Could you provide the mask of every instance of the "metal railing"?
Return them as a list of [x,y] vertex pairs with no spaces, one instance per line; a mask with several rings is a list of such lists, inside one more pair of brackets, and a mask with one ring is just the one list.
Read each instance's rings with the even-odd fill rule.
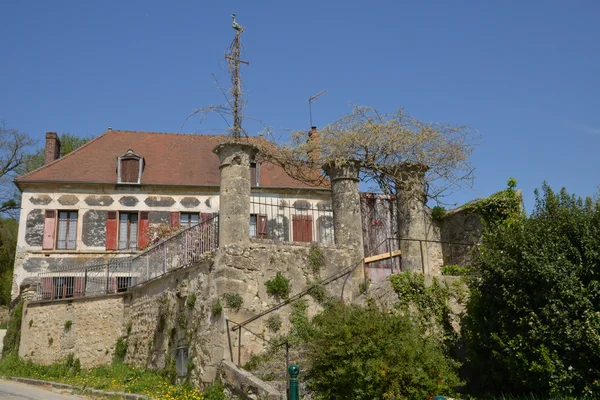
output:
[[307,200],[298,200],[275,197],[262,197],[258,194],[254,194],[251,199],[251,217],[250,236],[280,241],[301,242],[315,242],[323,244],[334,244],[333,213],[330,202],[322,202],[315,205]]
[[113,257],[108,260],[104,258],[78,266],[66,268],[55,268],[50,271],[39,273],[39,282],[37,286],[36,300],[53,300],[85,296],[93,296],[111,294],[127,291],[132,287],[161,276],[174,269],[188,266],[201,260],[203,255],[214,250],[218,247],[218,213],[210,218],[203,220],[198,224],[182,230],[167,238],[161,240],[136,256],[130,257]]

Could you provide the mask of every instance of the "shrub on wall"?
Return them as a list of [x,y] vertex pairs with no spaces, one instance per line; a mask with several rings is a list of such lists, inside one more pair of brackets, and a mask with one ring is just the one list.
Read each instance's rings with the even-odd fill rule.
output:
[[281,272],[277,272],[276,276],[270,280],[266,281],[265,283],[267,294],[274,297],[278,302],[282,299],[288,299],[290,292],[290,282]]
[[20,300],[15,307],[10,311],[9,316],[9,320],[7,329],[3,343],[2,356],[9,354],[14,353],[18,353],[20,343],[21,329],[22,316],[23,310],[23,304]]
[[512,220],[512,224],[498,224],[485,230],[482,244],[477,251],[473,268],[473,278],[469,280],[471,293],[466,321],[467,341],[473,374],[472,385],[481,383],[480,390],[484,392],[534,393],[542,399],[564,395],[580,398],[591,398],[600,393],[600,283],[600,204],[589,199],[584,201],[566,193],[564,189],[557,194],[544,184],[541,194],[536,191],[535,208],[530,216]]
[[237,293],[225,293],[223,296],[224,299],[227,307],[236,311],[240,310],[243,304],[243,299],[241,295]]

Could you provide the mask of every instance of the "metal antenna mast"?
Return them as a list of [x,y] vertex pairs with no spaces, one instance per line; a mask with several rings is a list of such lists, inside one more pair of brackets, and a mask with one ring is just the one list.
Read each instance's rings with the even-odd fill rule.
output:
[[241,53],[241,44],[240,37],[244,30],[243,27],[236,22],[236,14],[232,14],[232,27],[236,32],[235,36],[225,56],[228,61],[229,66],[228,67],[231,75],[232,89],[231,91],[233,99],[232,109],[233,115],[233,135],[237,140],[243,132],[242,125],[242,113],[243,109],[240,72],[240,62],[246,65],[250,65],[248,61],[244,61],[240,59]]
[[313,126],[312,113],[312,101],[317,98],[326,93],[327,91],[328,90],[323,90],[317,94],[312,96],[308,99],[309,107],[310,120],[310,124],[311,128]]

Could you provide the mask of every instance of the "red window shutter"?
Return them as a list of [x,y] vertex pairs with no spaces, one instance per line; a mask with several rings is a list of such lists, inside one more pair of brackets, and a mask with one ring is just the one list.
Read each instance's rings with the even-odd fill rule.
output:
[[53,278],[51,277],[44,277],[41,279],[42,289],[42,299],[44,300],[48,300],[53,298]]
[[108,211],[107,219],[106,224],[106,250],[117,250],[117,211]]
[[265,215],[259,215],[257,218],[257,235],[262,238],[267,238],[267,216]]
[[293,233],[294,241],[299,242],[312,242],[312,216],[294,215],[292,220],[293,224]]
[[56,210],[45,210],[45,216],[44,231],[42,247],[43,250],[52,250],[54,247],[54,241],[56,225]]
[[81,277],[75,277],[74,280],[74,287],[73,296],[76,297],[84,296],[85,292],[85,278]]
[[171,212],[170,215],[170,227],[179,227],[180,225],[180,213],[178,212]]
[[115,277],[111,277],[113,278],[110,278],[109,283],[108,293],[116,293],[117,291],[117,282]]
[[147,246],[149,242],[149,211],[141,211],[139,217],[139,225],[138,244],[138,248],[143,248]]

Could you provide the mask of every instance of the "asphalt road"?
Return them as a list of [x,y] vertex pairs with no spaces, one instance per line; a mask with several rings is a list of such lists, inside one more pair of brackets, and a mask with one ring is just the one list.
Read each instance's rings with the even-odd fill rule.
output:
[[0,400],[74,400],[79,399],[84,400],[89,400],[89,397],[85,397],[67,394],[69,393],[64,390],[52,389],[52,390],[42,387],[29,385],[11,381],[0,380]]

